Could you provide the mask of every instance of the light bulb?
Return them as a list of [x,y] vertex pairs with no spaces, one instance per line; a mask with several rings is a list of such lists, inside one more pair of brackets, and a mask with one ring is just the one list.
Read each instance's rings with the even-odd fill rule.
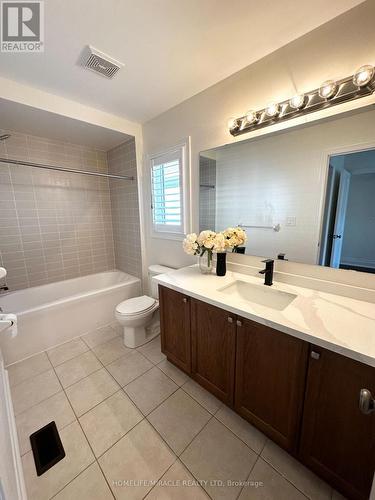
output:
[[289,100],[289,104],[292,108],[297,110],[303,107],[305,103],[305,95],[303,94],[299,94],[301,95],[296,95]]
[[363,65],[365,66],[360,67],[355,73],[353,77],[353,82],[356,86],[360,87],[364,86],[369,83],[372,79],[374,75],[374,67],[370,65]]
[[271,118],[274,117],[275,117],[279,114],[280,110],[280,107],[278,103],[274,103],[275,102],[268,104],[268,105],[265,110],[266,115]]
[[328,80],[323,83],[322,84],[319,89],[319,96],[325,99],[329,99],[335,96],[337,92],[337,85],[335,81],[331,80]]
[[227,125],[229,130],[231,131],[236,129],[238,127],[239,123],[238,119],[234,118],[230,118],[228,121]]
[[253,124],[258,121],[258,115],[256,111],[250,110],[246,112],[246,120],[247,124]]

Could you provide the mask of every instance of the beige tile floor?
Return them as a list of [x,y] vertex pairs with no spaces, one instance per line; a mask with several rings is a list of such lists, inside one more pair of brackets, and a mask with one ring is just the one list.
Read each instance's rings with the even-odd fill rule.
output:
[[[14,365],[8,367],[26,484],[29,500],[59,499],[82,500],[133,499],[162,500],[245,499],[268,500],[338,500],[342,497],[249,424],[167,361],[161,352],[159,337],[137,350],[124,348],[117,325],[100,329]],[[52,420],[56,422],[67,456],[42,476],[37,478],[28,436]]]

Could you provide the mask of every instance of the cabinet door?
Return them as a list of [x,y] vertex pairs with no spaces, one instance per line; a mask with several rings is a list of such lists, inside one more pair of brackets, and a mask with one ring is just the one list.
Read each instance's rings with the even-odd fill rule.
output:
[[302,460],[311,468],[351,499],[365,499],[369,497],[375,466],[375,413],[363,414],[359,408],[359,393],[363,387],[375,394],[375,369],[335,353],[319,348],[312,347],[309,365],[300,452]]
[[236,317],[222,309],[218,308],[197,300],[192,300],[192,375],[195,380],[221,400],[229,405],[233,404],[236,332]]
[[168,359],[187,373],[191,373],[191,347],[190,324],[190,298],[180,293],[159,285],[160,318],[161,328],[161,349]]
[[242,416],[283,447],[292,452],[296,451],[303,402],[307,364],[308,344],[303,341],[260,324],[241,318],[237,327],[236,373],[235,408]]

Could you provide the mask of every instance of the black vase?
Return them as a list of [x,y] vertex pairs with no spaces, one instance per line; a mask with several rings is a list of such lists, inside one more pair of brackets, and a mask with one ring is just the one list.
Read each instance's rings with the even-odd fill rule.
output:
[[225,276],[226,274],[226,253],[224,252],[222,253],[217,253],[217,257],[216,272],[217,276]]

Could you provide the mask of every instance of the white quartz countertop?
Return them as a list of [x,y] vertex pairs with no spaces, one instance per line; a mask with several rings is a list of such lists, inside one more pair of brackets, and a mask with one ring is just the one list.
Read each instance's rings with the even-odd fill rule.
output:
[[264,277],[256,277],[229,271],[225,277],[218,277],[214,274],[204,275],[200,273],[198,266],[191,266],[154,277],[157,283],[226,310],[232,313],[271,327],[285,333],[375,367],[375,304],[354,299],[279,282],[274,282],[272,289],[291,293],[297,296],[284,310],[280,311],[233,297],[217,290],[235,281],[239,280],[263,286]]

